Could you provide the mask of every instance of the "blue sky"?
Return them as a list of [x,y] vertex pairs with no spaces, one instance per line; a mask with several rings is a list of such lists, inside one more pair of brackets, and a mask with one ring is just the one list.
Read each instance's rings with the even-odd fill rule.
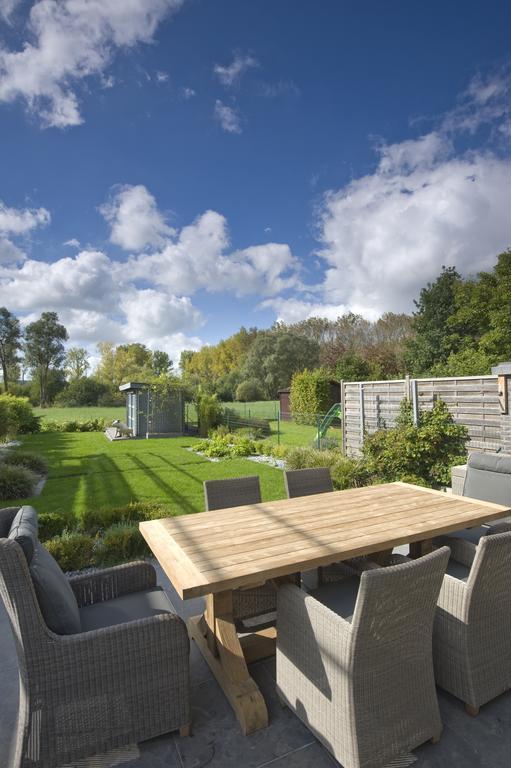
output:
[[332,317],[351,309],[373,319],[386,310],[409,311],[420,287],[437,275],[442,264],[456,264],[466,275],[491,266],[497,253],[511,245],[509,200],[511,180],[511,58],[508,51],[511,8],[508,2],[423,3],[406,1],[370,2],[259,0],[97,0],[0,0],[0,301],[27,322],[46,309],[55,309],[69,328],[72,342],[93,349],[99,340],[140,341],[178,357],[180,350],[214,342],[242,326],[267,326],[279,317],[290,322],[316,314]]

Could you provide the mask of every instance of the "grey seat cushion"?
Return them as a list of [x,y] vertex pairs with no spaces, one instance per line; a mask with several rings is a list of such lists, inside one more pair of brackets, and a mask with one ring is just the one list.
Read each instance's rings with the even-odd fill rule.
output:
[[467,471],[463,491],[463,495],[473,498],[500,504],[511,507],[511,456],[503,454],[477,453],[471,453],[467,463]]
[[351,621],[354,611],[357,598],[360,581],[359,576],[353,576],[334,583],[323,585],[310,592],[313,597],[346,620]]
[[470,569],[464,565],[454,560],[450,559],[447,566],[446,573],[455,578],[466,582],[470,573]]
[[38,531],[37,512],[32,506],[22,506],[17,512],[10,527],[8,538],[17,541],[23,550],[29,566],[33,557],[35,548],[38,542]]
[[37,542],[29,568],[41,611],[47,625],[54,633],[62,635],[79,633],[81,629],[80,615],[76,598],[67,578],[58,564],[42,544]]
[[131,621],[150,617],[165,613],[175,613],[172,605],[161,587],[157,587],[142,591],[79,608],[82,631],[90,631]]

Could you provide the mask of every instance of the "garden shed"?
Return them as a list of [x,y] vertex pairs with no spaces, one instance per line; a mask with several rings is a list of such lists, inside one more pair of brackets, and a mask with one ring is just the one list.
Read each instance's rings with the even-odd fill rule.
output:
[[121,385],[118,389],[126,395],[126,424],[132,431],[133,437],[166,437],[183,435],[185,431],[184,396],[182,390],[177,387],[168,390],[163,393],[156,391],[146,384],[139,382],[129,382]]

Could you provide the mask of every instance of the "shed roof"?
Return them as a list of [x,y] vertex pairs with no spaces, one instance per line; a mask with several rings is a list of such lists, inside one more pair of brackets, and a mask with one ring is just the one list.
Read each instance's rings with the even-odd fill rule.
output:
[[138,382],[128,382],[119,386],[119,390],[122,392],[137,391],[148,388],[148,385],[146,383]]

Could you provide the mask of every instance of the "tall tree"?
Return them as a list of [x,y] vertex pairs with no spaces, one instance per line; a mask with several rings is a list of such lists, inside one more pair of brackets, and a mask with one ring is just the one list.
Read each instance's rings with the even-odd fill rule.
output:
[[86,375],[89,368],[90,368],[89,359],[89,354],[85,348],[77,347],[72,347],[68,349],[66,356],[65,369],[70,381],[78,380]]
[[152,351],[151,366],[153,373],[157,376],[159,376],[171,373],[173,366],[173,362],[165,351],[158,350]]
[[0,362],[2,369],[3,382],[5,391],[8,391],[9,386],[10,374],[16,367],[19,361],[18,352],[21,348],[21,332],[19,320],[5,307],[0,307]]
[[319,363],[319,346],[318,342],[304,336],[289,332],[288,330],[277,327],[269,331],[259,333],[256,339],[252,344],[247,354],[244,369],[244,378],[257,381],[268,398],[276,397],[278,389],[289,386],[294,373],[304,369],[317,367]]
[[43,312],[40,319],[28,325],[25,332],[25,342],[24,347],[27,364],[31,367],[38,380],[39,385],[40,403],[43,408],[49,403],[47,394],[49,374],[50,370],[56,370],[60,369],[65,359],[65,352],[64,343],[68,338],[67,330],[60,322],[56,312]]
[[428,373],[436,363],[445,362],[456,347],[457,338],[448,332],[450,318],[454,315],[456,307],[455,302],[456,291],[461,282],[461,277],[455,267],[448,267],[444,266],[438,278],[421,290],[419,298],[415,303],[416,309],[412,325],[416,336],[407,343],[407,361],[410,372],[416,375]]

